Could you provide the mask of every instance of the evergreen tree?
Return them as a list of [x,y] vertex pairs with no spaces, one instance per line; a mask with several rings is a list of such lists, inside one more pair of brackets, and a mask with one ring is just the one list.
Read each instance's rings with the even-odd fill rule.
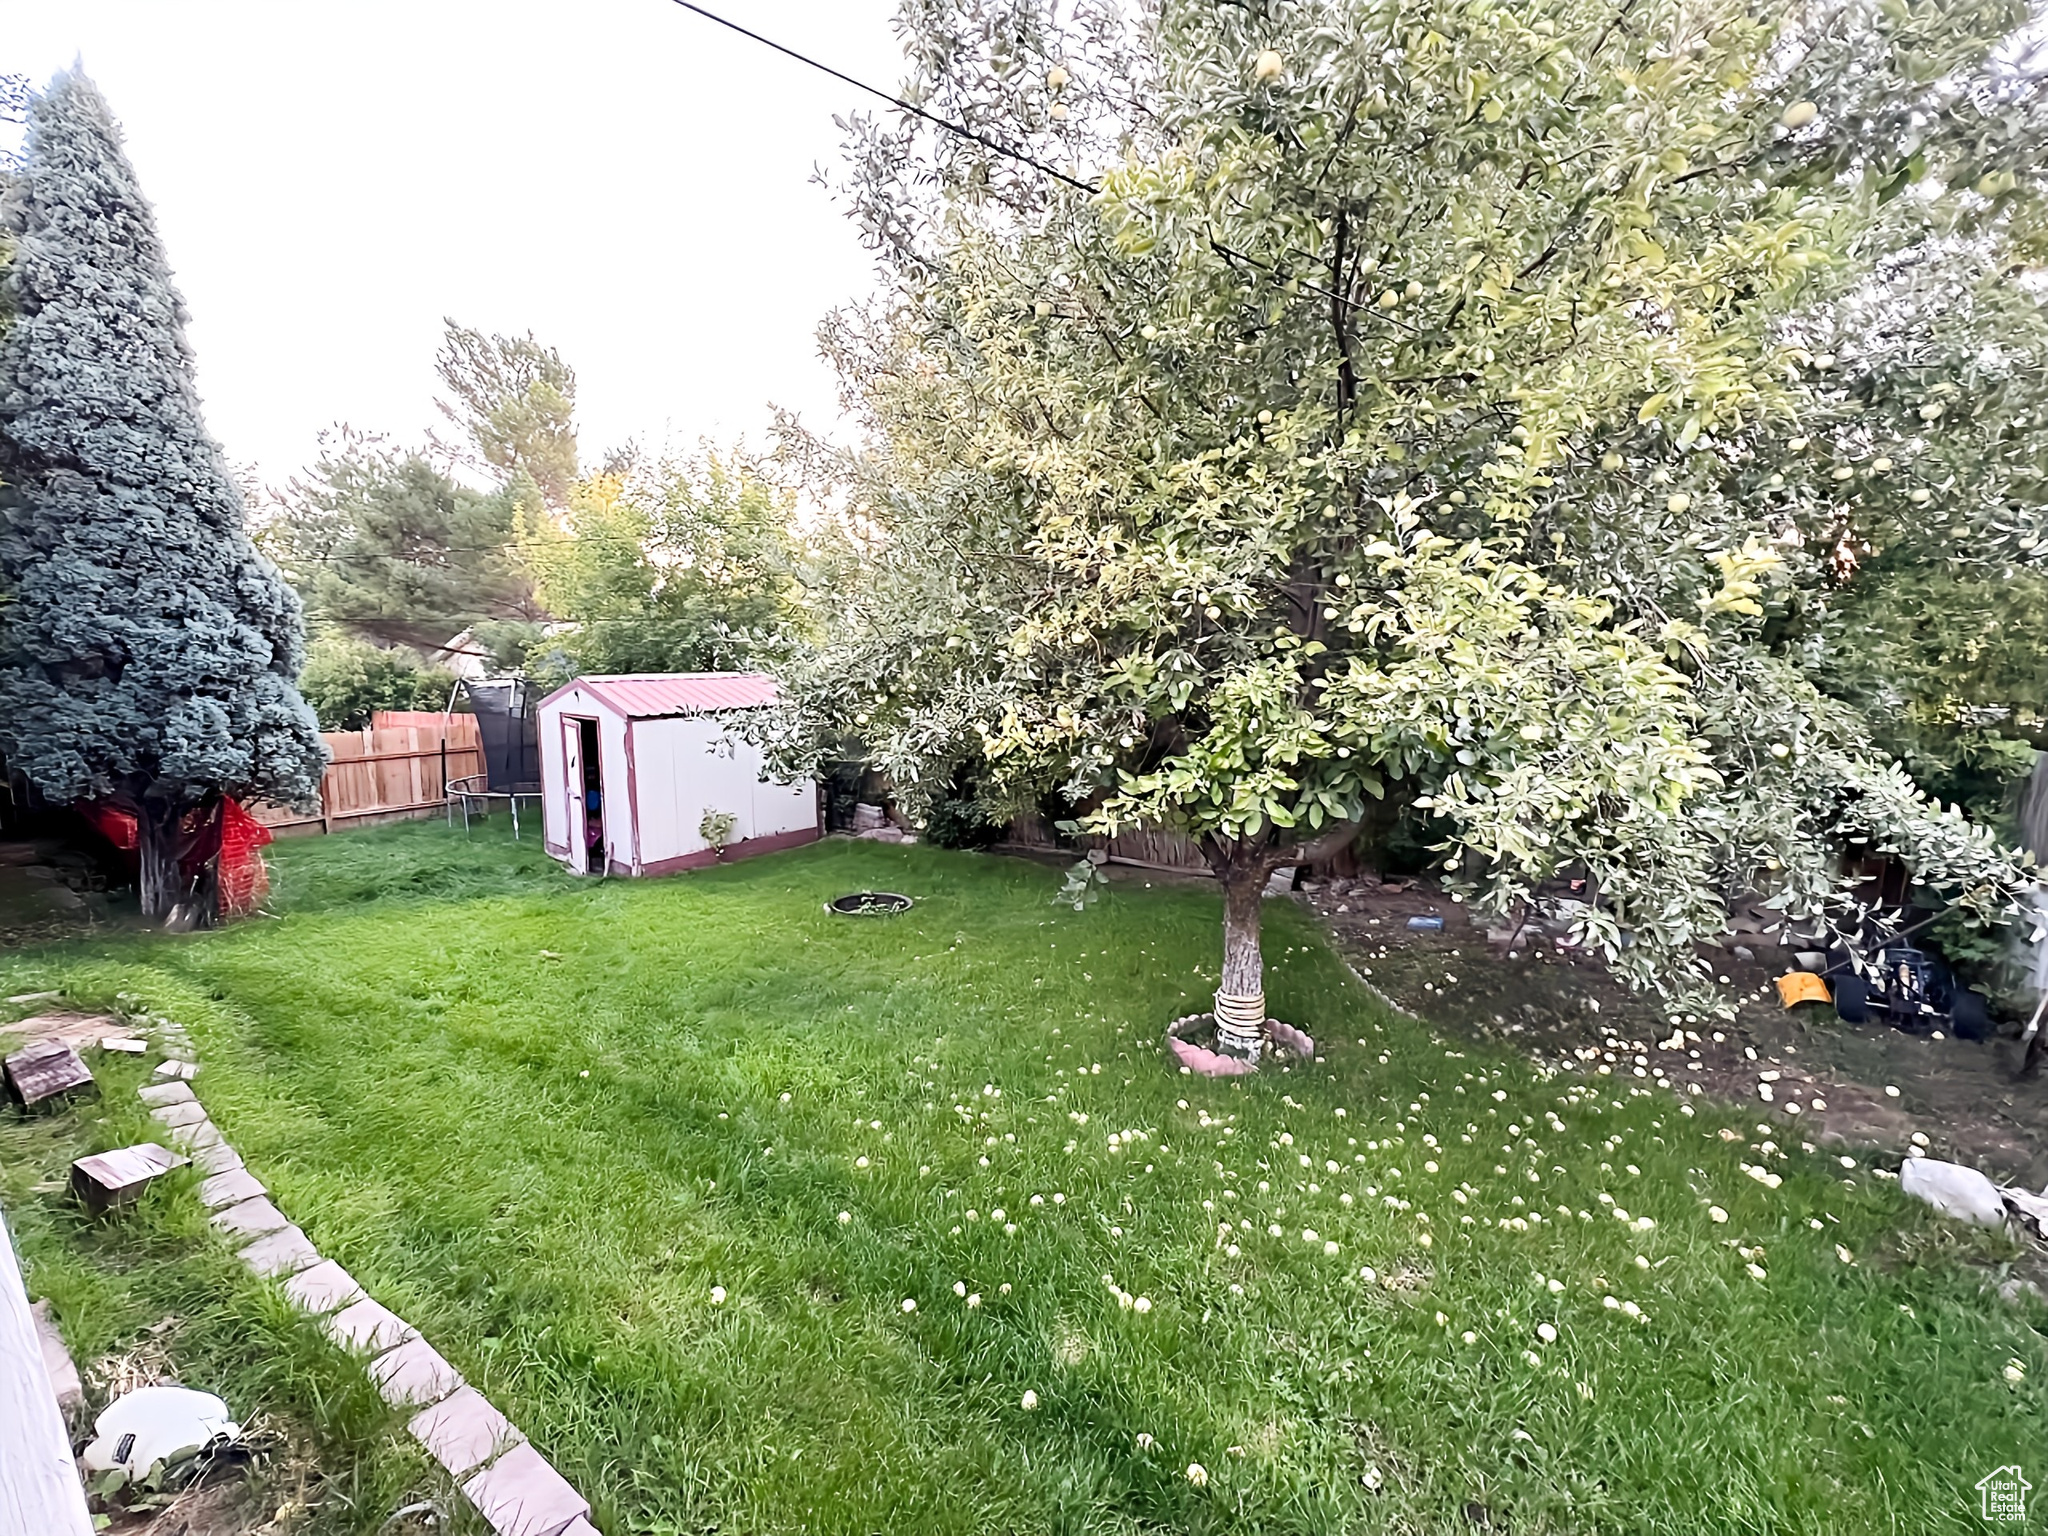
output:
[[514,549],[515,492],[480,492],[457,482],[425,453],[394,448],[346,430],[330,441],[305,480],[296,479],[278,499],[282,508],[258,537],[303,596],[314,619],[385,646],[402,643],[425,653],[480,620],[536,618],[530,583],[518,565]]
[[487,335],[447,319],[435,369],[453,399],[438,402],[440,411],[467,436],[476,459],[505,485],[518,489],[527,480],[549,508],[566,507],[578,475],[577,441],[573,418],[576,389],[575,373],[553,348],[543,346],[532,336]]
[[21,167],[0,203],[0,227],[15,247],[0,293],[11,316],[0,350],[0,582],[11,598],[0,614],[0,753],[52,800],[106,796],[139,817],[142,910],[162,917],[183,903],[202,921],[211,918],[223,794],[310,800],[324,761],[316,721],[293,684],[305,647],[299,600],[248,539],[241,496],[201,417],[180,301],[157,232],[103,96],[80,71],[62,74],[32,103]]

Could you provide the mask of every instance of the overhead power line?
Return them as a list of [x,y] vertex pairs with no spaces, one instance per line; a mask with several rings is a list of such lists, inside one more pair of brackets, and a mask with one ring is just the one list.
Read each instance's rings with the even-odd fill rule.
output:
[[1100,189],[1016,149],[989,138],[964,125],[945,118],[755,32],[689,0],[671,0],[676,5],[918,117],[956,135],[972,141],[999,155],[1013,159],[1076,189],[1093,195]]
[[[1101,186],[1077,178],[1024,152],[985,135],[961,123],[948,119],[753,31],[690,0],[671,0],[671,3],[909,113],[941,129],[979,145],[1000,156],[1016,161],[1075,189],[1091,195],[1100,194]],[[1245,263],[1282,285],[1291,283],[1351,308],[1356,301],[1263,261],[1210,236],[1209,244],[1217,253]]]

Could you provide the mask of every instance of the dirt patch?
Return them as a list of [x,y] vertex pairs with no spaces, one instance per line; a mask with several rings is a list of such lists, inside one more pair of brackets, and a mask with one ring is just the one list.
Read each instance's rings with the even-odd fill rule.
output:
[[106,874],[89,854],[53,839],[0,841],[0,949],[57,942],[120,920],[122,903],[110,894]]
[[[1930,1154],[1970,1164],[1999,1179],[2039,1190],[2048,1179],[2048,1078],[2019,1079],[2020,1051],[2011,1037],[1979,1043],[1909,1035],[1883,1024],[1846,1025],[1824,1004],[1784,1010],[1774,980],[1792,967],[1790,953],[1775,946],[1702,951],[1738,1012],[1732,1022],[1694,1026],[1681,1043],[1657,994],[1629,992],[1601,962],[1539,936],[1514,949],[1490,940],[1465,909],[1426,884],[1366,882],[1311,888],[1301,898],[1328,923],[1340,953],[1395,1004],[1444,1028],[1512,1044],[1553,1063],[1564,1060],[1581,1072],[1607,1066],[1614,1076],[1741,1105],[1805,1141],[1902,1155],[1918,1134]],[[1409,918],[1442,918],[1441,931],[1411,931]]]

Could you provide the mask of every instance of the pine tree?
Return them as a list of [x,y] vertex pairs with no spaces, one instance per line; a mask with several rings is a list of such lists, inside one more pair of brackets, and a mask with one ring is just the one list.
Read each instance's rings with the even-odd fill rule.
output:
[[153,220],[102,94],[80,71],[62,74],[32,103],[21,166],[0,203],[0,228],[15,247],[0,292],[10,316],[0,350],[0,621],[0,753],[53,801],[104,796],[139,817],[143,913],[158,918],[184,904],[203,921],[212,915],[222,795],[253,794],[301,802],[314,796],[324,756],[315,718],[293,685],[305,649],[300,602],[248,540],[241,497],[202,421],[184,318]]

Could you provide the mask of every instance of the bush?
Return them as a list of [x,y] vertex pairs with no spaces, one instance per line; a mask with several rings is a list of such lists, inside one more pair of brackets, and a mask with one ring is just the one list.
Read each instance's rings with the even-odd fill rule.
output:
[[350,730],[366,727],[377,710],[445,709],[455,680],[452,674],[424,665],[416,653],[406,648],[387,649],[353,637],[330,634],[318,637],[309,645],[307,661],[299,680],[300,691],[317,714],[323,731]]
[[1003,840],[1007,829],[1005,824],[989,819],[980,808],[972,792],[956,780],[934,798],[923,834],[927,841],[944,848],[964,850],[984,850]]

